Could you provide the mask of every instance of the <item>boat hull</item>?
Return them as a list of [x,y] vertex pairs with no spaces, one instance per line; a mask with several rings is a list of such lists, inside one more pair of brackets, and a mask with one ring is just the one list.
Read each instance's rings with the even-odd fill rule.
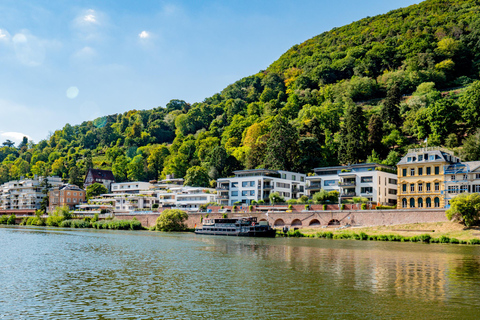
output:
[[196,229],[195,232],[196,234],[209,235],[227,236],[248,237],[268,237],[272,238],[276,236],[276,231],[273,229],[268,230],[264,231],[248,231],[244,232],[238,231],[229,232],[217,231],[208,231],[200,229]]

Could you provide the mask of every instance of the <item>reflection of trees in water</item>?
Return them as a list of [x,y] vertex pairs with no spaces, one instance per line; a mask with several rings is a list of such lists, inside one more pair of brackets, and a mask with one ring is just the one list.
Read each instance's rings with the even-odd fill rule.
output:
[[434,245],[342,241],[299,239],[245,239],[235,241],[213,242],[217,245],[213,250],[231,254],[235,254],[269,260],[277,260],[279,266],[305,274],[319,285],[326,283],[361,290],[367,290],[373,293],[386,293],[400,297],[426,300],[443,301],[454,295],[461,295],[456,290],[461,282],[464,291],[465,286],[469,286],[468,280],[473,280],[476,284],[480,282],[480,259],[470,255],[460,259],[462,251],[461,247],[454,247]]

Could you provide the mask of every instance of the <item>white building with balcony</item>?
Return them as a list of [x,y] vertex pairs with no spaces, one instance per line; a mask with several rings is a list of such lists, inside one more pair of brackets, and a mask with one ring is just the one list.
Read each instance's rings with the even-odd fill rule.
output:
[[[47,195],[43,193],[45,186],[41,186],[45,178],[41,177],[32,179],[25,179],[10,181],[5,183],[0,187],[1,191],[0,202],[0,210],[35,210],[40,209],[42,200]],[[48,186],[48,190],[63,185],[63,183],[60,177],[52,176],[54,177],[47,177]]]
[[221,178],[217,180],[217,202],[222,205],[232,205],[237,202],[245,204],[249,204],[253,201],[268,199],[270,194],[277,191],[286,200],[293,199],[297,199],[305,194],[306,178],[305,174],[280,170],[256,169],[246,170],[234,171],[235,177],[229,178]]
[[450,200],[461,193],[480,193],[480,161],[470,161],[468,162],[461,162],[453,163],[444,166],[444,183],[445,187],[444,198],[446,208],[450,207]]
[[354,197],[364,197],[375,203],[393,205],[397,203],[397,174],[395,173],[395,168],[383,165],[371,163],[365,164],[355,164],[347,166],[339,166],[314,168],[314,176],[307,176],[307,195],[311,196],[322,189],[329,191],[335,190],[339,192],[342,200],[351,199]]

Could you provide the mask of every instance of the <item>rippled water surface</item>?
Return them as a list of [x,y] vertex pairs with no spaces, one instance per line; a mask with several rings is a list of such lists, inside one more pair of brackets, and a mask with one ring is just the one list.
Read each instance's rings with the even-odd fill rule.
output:
[[287,319],[480,319],[480,247],[466,246],[308,239],[259,239],[139,232],[3,227],[0,232],[0,319]]

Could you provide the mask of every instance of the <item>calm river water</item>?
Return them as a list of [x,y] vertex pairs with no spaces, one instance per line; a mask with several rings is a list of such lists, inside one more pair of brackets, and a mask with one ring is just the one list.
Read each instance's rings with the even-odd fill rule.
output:
[[0,233],[0,319],[294,319],[480,319],[480,247],[469,246],[307,239],[259,239],[139,232],[2,227]]

